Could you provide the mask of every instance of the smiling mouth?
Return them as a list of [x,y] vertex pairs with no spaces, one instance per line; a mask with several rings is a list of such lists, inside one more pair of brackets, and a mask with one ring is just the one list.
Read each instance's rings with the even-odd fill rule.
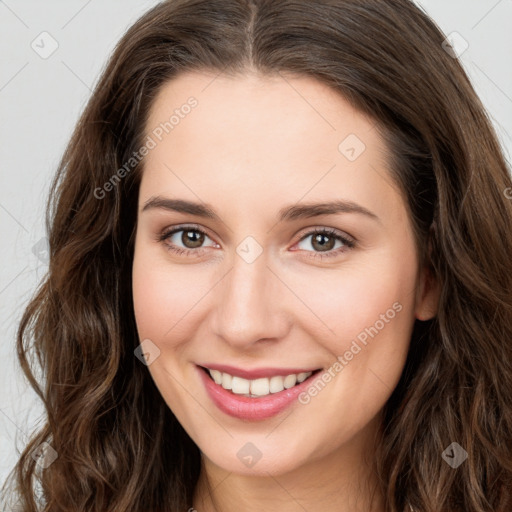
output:
[[290,389],[300,384],[309,379],[321,371],[322,369],[294,374],[253,379],[246,379],[216,370],[209,369],[203,366],[199,366],[208,376],[210,379],[227,391],[231,392],[232,394],[251,398],[261,398]]

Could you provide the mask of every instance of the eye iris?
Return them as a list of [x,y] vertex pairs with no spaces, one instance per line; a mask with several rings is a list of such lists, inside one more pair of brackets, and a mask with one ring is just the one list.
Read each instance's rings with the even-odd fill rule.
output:
[[[322,251],[326,251],[331,250],[334,246],[335,242],[334,238],[328,235],[321,233],[317,233],[313,238],[312,242],[312,246],[316,249]],[[316,245],[318,242],[319,246]],[[328,240],[326,243],[326,239]]]
[[188,248],[195,248],[199,247],[203,244],[204,240],[204,234],[197,231],[191,230],[184,230],[182,236],[182,243]]

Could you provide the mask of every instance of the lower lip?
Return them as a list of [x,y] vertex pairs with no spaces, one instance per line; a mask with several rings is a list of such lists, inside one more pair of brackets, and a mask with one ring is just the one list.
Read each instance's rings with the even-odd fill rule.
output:
[[240,419],[254,421],[263,420],[277,415],[297,400],[298,395],[309,387],[313,381],[321,372],[315,373],[301,383],[290,388],[277,393],[273,393],[259,398],[251,398],[235,394],[230,391],[226,390],[221,386],[217,384],[208,376],[204,370],[197,366],[196,367],[211,399],[218,408],[223,412],[229,415]]

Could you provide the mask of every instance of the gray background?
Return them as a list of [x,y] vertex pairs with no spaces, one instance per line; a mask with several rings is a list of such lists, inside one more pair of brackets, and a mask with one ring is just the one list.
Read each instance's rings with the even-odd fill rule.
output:
[[[23,309],[47,269],[44,250],[44,209],[49,184],[73,128],[112,49],[125,30],[144,12],[158,1],[112,0],[101,2],[97,0],[45,1],[10,0],[0,3],[0,114],[0,235],[2,243],[2,264],[0,268],[0,390],[0,485],[16,460],[16,450],[22,451],[31,431],[41,424],[43,410],[35,394],[24,381],[15,356],[15,331]],[[469,43],[469,48],[460,57],[495,125],[509,160],[512,152],[512,33],[509,29],[512,18],[512,0],[422,0],[417,2],[433,17],[446,34],[457,32]],[[47,57],[52,44],[58,44],[56,51]],[[46,30],[56,42],[40,34]]]

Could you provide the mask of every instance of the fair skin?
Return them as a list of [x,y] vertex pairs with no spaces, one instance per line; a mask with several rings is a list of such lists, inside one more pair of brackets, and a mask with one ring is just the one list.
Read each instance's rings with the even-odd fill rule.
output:
[[[192,506],[200,512],[268,511],[384,512],[372,465],[382,408],[398,382],[405,363],[415,319],[427,320],[435,314],[438,294],[425,269],[419,268],[410,219],[403,199],[389,173],[385,148],[374,122],[352,108],[342,97],[312,78],[284,76],[265,77],[252,73],[235,77],[196,72],[183,74],[165,84],[154,102],[146,125],[147,135],[193,95],[199,103],[146,155],[140,190],[133,270],[134,307],[140,340],[150,339],[161,353],[147,369],[168,405],[203,454],[203,466]],[[208,362],[250,369],[268,367],[327,369],[350,349],[352,341],[398,302],[402,307],[368,344],[306,405],[296,401],[278,415],[258,421],[245,421],[226,414],[211,401],[195,365]],[[342,212],[279,220],[279,211],[285,207],[334,201],[350,201],[370,211],[375,217],[357,212]],[[158,207],[142,209],[155,196],[207,204],[219,217],[214,219]],[[328,228],[356,241],[352,248],[327,233],[331,257],[320,258],[323,246],[314,242],[313,228]],[[193,224],[206,233],[202,246],[187,241],[182,230],[160,242],[157,237],[171,227]],[[367,148],[352,162],[337,147],[353,133]],[[235,251],[248,235],[255,239],[263,252],[250,264]],[[262,455],[251,468],[242,463],[236,453],[250,441]],[[172,244],[190,252],[178,255],[167,248]],[[214,491],[211,496],[205,487],[207,479]]]

